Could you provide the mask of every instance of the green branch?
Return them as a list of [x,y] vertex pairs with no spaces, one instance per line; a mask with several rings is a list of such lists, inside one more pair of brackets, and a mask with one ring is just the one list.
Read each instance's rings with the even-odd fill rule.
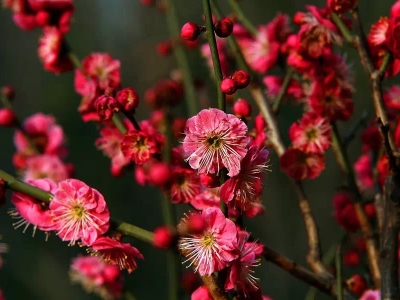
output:
[[[33,186],[29,184],[23,182],[17,179],[11,175],[7,173],[0,169],[0,178],[4,179],[7,185],[7,187],[14,191],[20,192],[46,203],[50,202],[53,196],[52,194],[41,189]],[[111,220],[111,227],[115,230],[120,232],[125,235],[133,237],[148,243],[152,243],[153,239],[153,233],[131,224],[124,222],[116,220]]]
[[220,86],[222,79],[222,72],[221,67],[218,50],[215,36],[214,31],[214,27],[212,17],[211,5],[210,0],[203,0],[203,5],[206,22],[206,29],[207,29],[206,33],[210,49],[213,65],[216,82],[217,86],[217,90],[218,108],[224,111],[226,111],[225,95],[222,92]]

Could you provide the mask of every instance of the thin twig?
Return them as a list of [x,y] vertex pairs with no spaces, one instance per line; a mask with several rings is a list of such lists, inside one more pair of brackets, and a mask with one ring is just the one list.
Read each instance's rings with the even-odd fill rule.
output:
[[214,300],[227,300],[227,296],[221,287],[221,285],[218,281],[218,277],[212,274],[213,275],[206,275],[201,277],[203,282],[207,287],[211,295]]
[[342,272],[342,262],[341,249],[341,245],[338,245],[336,249],[335,257],[336,275],[336,280],[337,296],[337,300],[343,300],[343,291]]
[[343,143],[344,147],[347,147],[352,140],[354,140],[356,133],[360,128],[364,127],[368,119],[368,112],[364,110],[361,116],[353,125],[347,134],[343,139]]
[[228,0],[229,3],[232,9],[235,13],[237,18],[247,30],[249,30],[252,35],[255,36],[257,35],[257,28],[247,19],[242,10],[237,2],[237,0]]

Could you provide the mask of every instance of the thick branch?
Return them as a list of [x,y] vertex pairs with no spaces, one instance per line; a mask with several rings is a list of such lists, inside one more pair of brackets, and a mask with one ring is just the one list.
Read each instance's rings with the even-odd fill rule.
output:
[[383,222],[380,236],[381,248],[380,254],[381,258],[381,265],[382,281],[381,296],[383,300],[399,300],[400,298],[398,268],[399,264],[398,257],[398,215],[399,211],[398,208],[399,192],[398,183],[395,182],[393,176],[389,175],[386,180],[384,188],[383,204],[384,210]]
[[311,271],[297,264],[290,259],[284,256],[265,246],[263,255],[266,260],[271,262],[289,273],[293,276],[306,283],[317,288],[322,292],[329,295],[336,296],[336,285],[334,280],[326,280],[317,275]]
[[214,300],[227,300],[227,297],[223,290],[221,290],[220,285],[218,282],[218,280],[217,276],[213,275],[206,275],[201,277],[203,282],[207,287],[211,295]]

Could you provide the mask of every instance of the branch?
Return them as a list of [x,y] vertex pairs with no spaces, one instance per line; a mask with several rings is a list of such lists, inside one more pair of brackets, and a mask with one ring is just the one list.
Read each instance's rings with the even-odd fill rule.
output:
[[325,280],[311,271],[297,264],[290,259],[276,252],[268,247],[264,246],[264,250],[263,255],[266,260],[271,262],[289,273],[293,276],[306,283],[312,286],[318,288],[322,292],[329,295],[336,296],[336,284],[334,280]]
[[399,300],[400,298],[398,268],[399,264],[398,257],[398,225],[399,219],[399,187],[393,176],[389,175],[385,182],[383,199],[383,207],[385,208],[384,212],[382,228],[380,233],[381,253],[380,251],[381,261],[382,282],[381,293],[382,300]]
[[218,106],[219,109],[226,111],[225,95],[222,92],[220,86],[222,79],[222,73],[219,55],[214,32],[214,27],[212,17],[211,5],[210,0],[203,0],[203,6],[205,18],[206,28],[206,33],[211,53],[217,88]]
[[201,278],[203,282],[207,287],[211,295],[214,300],[227,300],[227,297],[223,290],[221,290],[220,286],[222,286],[218,283],[218,279],[217,276],[213,275],[206,275],[201,277]]
[[347,181],[349,187],[354,195],[354,205],[364,239],[366,240],[367,253],[368,257],[368,261],[371,273],[376,288],[380,288],[379,254],[376,246],[373,231],[362,204],[362,195],[356,182],[356,179],[353,168],[350,161],[346,150],[341,139],[336,123],[332,121],[331,125],[332,129],[332,149],[335,155],[337,161]]
[[232,9],[235,13],[237,18],[247,30],[249,30],[252,35],[255,36],[257,35],[257,28],[247,19],[239,5],[238,6],[237,0],[228,0],[229,3]]
[[[53,196],[52,194],[33,186],[18,180],[9,174],[0,169],[0,178],[4,179],[6,183],[6,187],[11,189],[11,190],[23,193],[45,203],[49,203]],[[133,237],[148,243],[152,243],[153,239],[153,233],[131,224],[124,222],[116,220],[111,220],[111,227],[115,230],[120,232],[125,235]]]

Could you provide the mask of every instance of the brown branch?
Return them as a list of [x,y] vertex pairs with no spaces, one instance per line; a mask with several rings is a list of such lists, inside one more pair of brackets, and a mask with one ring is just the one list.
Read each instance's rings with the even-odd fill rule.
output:
[[214,300],[227,300],[227,298],[225,293],[222,289],[221,291],[220,285],[218,282],[217,276],[213,275],[206,275],[201,277],[204,284],[205,284],[209,291],[211,295]]
[[389,175],[385,182],[383,199],[384,214],[382,228],[380,232],[381,252],[380,250],[381,262],[382,283],[381,292],[381,296],[383,300],[399,300],[400,298],[398,267],[399,263],[398,258],[398,234],[399,198],[400,196],[398,182],[395,182],[395,177]]
[[[321,253],[320,244],[317,226],[313,215],[311,209],[308,199],[305,194],[301,181],[290,180],[298,198],[299,207],[302,214],[306,227],[309,247],[309,251],[307,257],[307,261],[314,272],[326,279],[333,279],[333,276],[328,271],[321,261]],[[253,82],[250,86],[250,91],[264,118],[267,124],[269,132],[269,139],[279,157],[285,152],[285,147],[283,143],[278,125],[273,111],[260,86]]]
[[293,276],[306,283],[317,288],[322,292],[329,295],[336,296],[336,285],[334,279],[326,280],[317,275],[311,271],[297,264],[290,259],[276,252],[268,247],[264,246],[264,250],[263,255],[266,260],[276,265],[289,273]]

